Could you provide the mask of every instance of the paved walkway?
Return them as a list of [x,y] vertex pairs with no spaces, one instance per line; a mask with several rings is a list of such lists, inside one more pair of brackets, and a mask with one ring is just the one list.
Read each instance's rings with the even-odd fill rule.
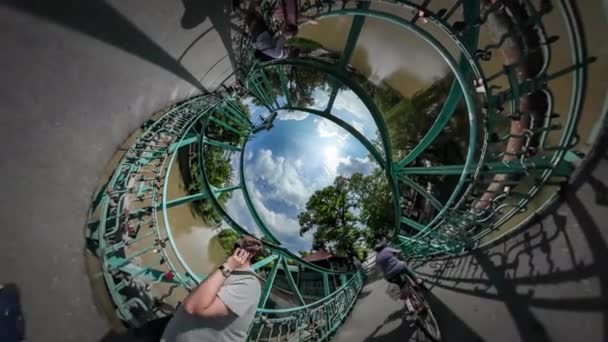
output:
[[[225,48],[230,44],[230,28],[226,14],[228,1],[153,0],[143,1],[47,1],[7,0],[0,3],[0,28],[2,79],[0,90],[0,145],[3,149],[0,164],[4,195],[0,211],[1,240],[0,283],[15,282],[21,290],[29,341],[111,341],[108,324],[95,307],[83,259],[83,229],[90,199],[103,167],[123,140],[155,111],[172,102],[215,87],[232,76],[233,54]],[[565,193],[563,202],[554,208],[551,215],[507,241],[486,251],[421,266],[418,270],[432,282],[432,303],[446,341],[538,342],[551,341],[607,341],[608,273],[604,268],[608,255],[606,220],[608,162],[603,154],[594,161],[585,175]],[[399,318],[400,303],[392,302],[385,293],[385,281],[370,282],[363,290],[361,300],[336,337],[336,341],[403,341],[416,336]]]
[[104,317],[96,309],[85,268],[83,231],[91,196],[104,166],[124,139],[155,112],[168,104],[215,87],[232,76],[232,53],[224,47],[230,45],[230,28],[226,14],[227,1],[172,1],[160,0],[138,1],[32,1],[11,0],[0,3],[0,29],[2,80],[0,87],[0,144],[3,150],[0,160],[3,200],[0,210],[2,233],[0,240],[0,283],[16,283],[20,289],[29,341],[100,341],[110,328]]
[[[608,257],[608,230],[605,222],[608,203],[608,156],[602,147],[599,155],[592,157],[584,172],[565,190],[562,200],[549,210],[549,215],[505,241],[482,251],[417,266],[417,270],[426,280],[431,289],[430,302],[441,328],[444,341],[453,342],[467,341],[516,342],[561,342],[578,341],[599,342],[608,340],[608,274],[604,265]],[[384,292],[387,286],[385,280],[373,280],[364,287],[360,300],[333,341],[367,341],[407,341],[412,338],[412,331],[402,323],[399,313],[401,309],[398,303],[392,302]],[[603,139],[598,146],[606,146],[608,139]]]
[[361,293],[358,302],[348,318],[337,334],[332,340],[334,342],[369,342],[382,341],[389,342],[426,341],[424,335],[416,329],[410,328],[408,323],[403,319],[404,307],[404,302],[400,301],[394,301],[385,292],[389,282],[379,278],[373,273],[368,280]]

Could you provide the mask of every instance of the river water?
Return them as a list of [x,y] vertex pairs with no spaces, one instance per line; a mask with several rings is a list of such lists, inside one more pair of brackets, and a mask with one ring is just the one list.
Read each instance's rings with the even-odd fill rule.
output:
[[[176,246],[183,258],[193,272],[200,274],[207,274],[223,263],[226,257],[226,253],[219,243],[217,235],[220,232],[215,227],[204,222],[201,218],[194,215],[188,203],[173,207],[167,210],[168,218]],[[167,196],[169,200],[186,196],[188,195],[183,183],[182,177],[178,163],[174,163],[170,172]]]

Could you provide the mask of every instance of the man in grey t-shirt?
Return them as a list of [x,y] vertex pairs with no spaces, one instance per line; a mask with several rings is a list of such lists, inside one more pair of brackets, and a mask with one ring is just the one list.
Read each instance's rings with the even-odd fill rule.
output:
[[263,247],[257,239],[248,236],[243,238],[235,246],[233,253],[221,267],[213,273],[190,294],[179,308],[167,326],[160,342],[197,342],[201,341],[226,342],[246,341],[249,326],[254,318],[257,307],[261,294],[261,287],[260,282],[251,267],[251,259],[262,251]]

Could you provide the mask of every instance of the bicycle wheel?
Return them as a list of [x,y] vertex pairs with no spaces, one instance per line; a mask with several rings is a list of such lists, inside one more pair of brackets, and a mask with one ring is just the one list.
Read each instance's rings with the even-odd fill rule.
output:
[[416,290],[412,290],[411,298],[418,302],[417,304],[424,308],[417,316],[417,323],[423,331],[427,337],[433,341],[438,342],[441,340],[441,335],[438,323],[431,310],[427,302],[422,295]]

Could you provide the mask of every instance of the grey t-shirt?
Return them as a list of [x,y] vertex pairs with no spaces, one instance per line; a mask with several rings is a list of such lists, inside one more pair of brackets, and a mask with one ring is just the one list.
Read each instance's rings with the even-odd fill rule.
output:
[[401,273],[405,268],[405,263],[397,258],[395,254],[399,252],[398,250],[388,247],[386,247],[376,255],[376,264],[382,271],[386,279],[392,278]]
[[248,271],[236,270],[226,279],[217,296],[232,311],[228,317],[216,319],[208,319],[187,314],[182,306],[178,308],[174,316],[168,324],[160,341],[165,342],[204,342],[208,341],[219,342],[237,342],[245,341],[249,327],[254,318],[257,307],[261,294],[261,283],[250,268]]

